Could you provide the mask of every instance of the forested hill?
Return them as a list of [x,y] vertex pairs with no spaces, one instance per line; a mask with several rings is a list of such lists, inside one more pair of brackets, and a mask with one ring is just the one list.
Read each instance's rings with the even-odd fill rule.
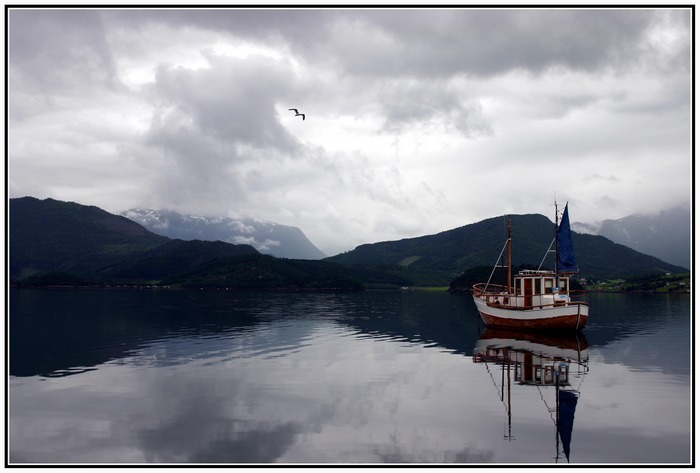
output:
[[[100,285],[128,283],[201,287],[327,289],[355,290],[361,287],[394,288],[404,286],[446,286],[464,271],[494,264],[503,247],[507,231],[507,220],[501,216],[433,235],[390,242],[363,245],[349,252],[319,261],[294,260],[262,255],[252,246],[231,244],[219,241],[175,240],[154,234],[135,222],[95,207],[49,199],[27,197],[9,200],[9,269],[11,281],[19,285]],[[600,236],[574,234],[574,244],[582,277],[603,279],[626,278],[639,274],[664,272],[679,273],[688,270],[640,253]],[[542,215],[514,215],[512,219],[513,247],[513,265],[538,266],[553,238],[553,223]],[[544,266],[552,268],[551,256]]]
[[407,284],[402,279],[376,272],[361,273],[342,265],[327,262],[284,259],[261,254],[250,245],[226,243],[222,241],[180,240],[157,235],[125,217],[111,214],[96,207],[49,199],[41,200],[31,197],[9,199],[9,262],[11,283],[18,286],[143,286],[200,287],[242,289],[357,290],[362,288],[362,282],[353,276],[353,272],[364,277],[369,274],[382,282],[389,281],[395,284]]
[[123,217],[118,217],[96,207],[49,199],[41,200],[31,197],[10,199],[9,208],[10,277],[17,277],[40,271],[61,269],[81,273],[92,271],[115,262],[125,256],[161,245],[169,239],[151,233],[141,226]]
[[[326,259],[337,263],[353,265],[376,265],[399,266],[408,270],[461,272],[474,267],[494,265],[506,241],[508,221],[506,217],[496,217],[433,235],[362,245],[351,251]],[[640,253],[622,245],[617,244],[601,236],[573,233],[574,247],[582,277],[614,278],[649,272],[683,272],[687,269],[664,262],[654,257]],[[527,265],[539,266],[554,236],[554,223],[542,214],[511,215],[512,235],[512,261],[514,266]],[[549,255],[544,267],[553,268],[553,256]]]
[[86,280],[123,278],[144,279],[158,278],[177,272],[188,270],[204,262],[217,258],[258,252],[248,245],[233,245],[220,242],[184,242],[157,235],[125,217],[112,214],[97,207],[49,199],[41,200],[31,197],[10,199],[9,208],[9,234],[10,278],[19,279],[36,274],[51,272],[69,273],[77,278]]

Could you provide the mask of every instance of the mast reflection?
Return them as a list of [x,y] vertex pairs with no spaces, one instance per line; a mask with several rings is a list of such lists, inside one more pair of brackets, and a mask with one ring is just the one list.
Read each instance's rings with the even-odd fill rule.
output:
[[547,391],[553,393],[555,407],[551,408],[547,406],[555,425],[556,451],[556,461],[560,461],[562,453],[569,463],[574,416],[581,383],[589,368],[588,342],[582,333],[547,334],[485,329],[476,343],[473,353],[473,362],[484,364],[493,378],[489,366],[499,366],[501,382],[500,397],[506,407],[508,431],[503,436],[508,440],[514,440],[512,429],[512,383],[525,386],[535,386],[540,389],[543,401],[546,405]]

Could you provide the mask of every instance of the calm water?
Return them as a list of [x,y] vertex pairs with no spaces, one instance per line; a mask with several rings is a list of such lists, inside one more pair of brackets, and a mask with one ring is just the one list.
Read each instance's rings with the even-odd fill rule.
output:
[[9,405],[8,439],[10,464],[45,462],[50,463],[540,463],[572,463],[690,463],[691,459],[691,349],[690,300],[689,296],[591,295],[591,317],[582,337],[531,338],[483,330],[470,297],[445,293],[369,292],[358,294],[293,294],[186,291],[10,290]]

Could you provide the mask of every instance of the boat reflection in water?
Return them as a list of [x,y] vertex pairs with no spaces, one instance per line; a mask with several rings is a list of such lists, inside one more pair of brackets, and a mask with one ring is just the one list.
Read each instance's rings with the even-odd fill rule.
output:
[[561,459],[561,453],[569,462],[574,417],[580,386],[584,376],[588,371],[588,345],[583,333],[570,333],[554,334],[507,331],[487,328],[476,343],[473,354],[473,362],[483,363],[493,378],[493,372],[488,368],[493,365],[500,367],[501,387],[499,394],[507,410],[508,430],[504,437],[509,440],[513,440],[511,420],[511,384],[538,387],[544,403],[550,398],[556,407],[547,406],[556,429],[556,460]]

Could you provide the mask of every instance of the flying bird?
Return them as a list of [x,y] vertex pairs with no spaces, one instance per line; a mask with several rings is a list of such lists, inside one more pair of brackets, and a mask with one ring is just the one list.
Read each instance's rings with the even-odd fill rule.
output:
[[304,119],[305,121],[305,114],[299,113],[297,109],[295,108],[291,108],[287,110],[293,111],[295,112],[295,116],[301,116],[303,121]]

